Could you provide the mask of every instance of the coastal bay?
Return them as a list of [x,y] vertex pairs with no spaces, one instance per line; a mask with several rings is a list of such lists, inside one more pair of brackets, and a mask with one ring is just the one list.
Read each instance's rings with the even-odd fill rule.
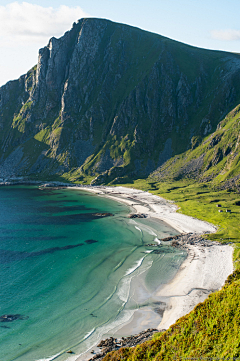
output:
[[[177,206],[169,202],[164,199],[147,192],[140,191],[135,189],[120,187],[87,187],[88,191],[96,193],[102,196],[106,196],[127,204],[132,207],[137,214],[144,213],[144,216],[158,219],[166,222],[183,234],[187,234],[182,245],[188,252],[188,256],[181,266],[178,272],[171,282],[158,288],[154,295],[156,299],[163,300],[167,300],[167,306],[164,310],[162,319],[158,327],[159,330],[165,329],[172,325],[176,320],[191,311],[199,302],[203,302],[211,292],[218,290],[223,286],[226,279],[233,271],[233,248],[229,245],[223,245],[216,242],[207,241],[207,234],[216,231],[216,227],[208,223],[176,212]],[[145,328],[155,326],[153,322],[154,317],[150,316],[152,310],[146,309],[144,317],[144,310],[137,311],[130,321],[116,333],[117,337],[125,336],[139,332]],[[197,235],[205,234],[205,242]],[[76,359],[80,361],[86,359],[87,355]]]
[[[74,339],[76,351],[74,355],[69,356],[64,352],[59,353],[42,360],[85,360],[91,357],[91,353],[84,353],[80,356],[79,351],[84,349],[95,350],[100,339],[113,336],[118,338],[138,333],[149,328],[166,329],[180,317],[191,311],[195,305],[204,300],[212,292],[221,288],[226,278],[233,270],[232,254],[233,248],[229,245],[222,245],[215,242],[207,241],[207,233],[214,232],[217,228],[208,223],[177,213],[176,205],[150,193],[123,187],[73,187],[69,189],[46,188],[38,190],[35,186],[28,189],[24,187],[21,189],[35,196],[43,195],[48,203],[41,210],[44,216],[51,214],[50,220],[45,217],[38,220],[38,229],[41,222],[49,224],[56,223],[54,228],[63,221],[63,210],[68,211],[59,203],[60,199],[69,203],[71,212],[69,220],[72,225],[80,221],[76,219],[76,211],[79,207],[78,203],[82,196],[101,205],[98,209],[103,214],[110,215],[109,211],[131,212],[127,222],[121,217],[121,227],[128,225],[129,229],[134,230],[137,238],[145,237],[144,248],[132,259],[124,272],[129,279],[120,294],[124,305],[124,311],[111,320],[110,327],[103,327],[96,332],[92,316],[93,328],[86,327],[89,331],[85,333],[84,343],[79,348],[79,334],[76,326]],[[44,250],[37,250],[31,249],[31,255],[22,250],[17,254],[4,253],[5,260],[19,261],[33,257],[38,257],[56,252],[75,252],[80,245],[79,241],[67,246],[61,242],[63,247],[51,247]],[[163,260],[157,253],[162,247],[162,253],[167,252],[170,243],[174,244],[174,242],[179,244],[176,248],[176,258],[182,251],[186,252],[171,264],[177,268],[159,269],[155,265],[161,265]],[[44,237],[39,234],[30,235],[28,229],[27,244],[31,238],[44,241]],[[61,239],[64,235],[59,233],[52,235],[53,246],[57,238]],[[11,232],[1,225],[2,233],[2,238],[10,238],[4,233]],[[88,215],[94,218],[97,210],[96,208],[90,209]],[[150,260],[149,255],[156,257],[154,265]],[[118,208],[122,204],[126,204],[128,208]],[[107,199],[114,208],[109,208]],[[147,239],[152,240],[147,248]],[[86,216],[84,206],[82,210],[85,218]],[[172,225],[166,229],[166,222]],[[168,276],[163,277],[164,272],[168,272]],[[203,240],[199,235],[205,233]],[[11,188],[17,190],[18,186]],[[17,233],[24,231],[18,229]],[[55,344],[59,342],[56,337]],[[72,232],[70,239],[74,236]]]
[[[1,194],[1,278],[2,282],[1,293],[1,311],[4,323],[1,323],[1,358],[7,361],[16,358],[20,360],[66,360],[69,356],[66,352],[71,348],[75,354],[75,358],[105,334],[115,332],[125,324],[129,322],[137,309],[145,309],[146,304],[152,310],[155,306],[148,296],[161,284],[167,283],[169,279],[173,278],[187,254],[180,252],[167,244],[158,249],[159,239],[178,234],[176,230],[161,222],[128,218],[129,207],[106,197],[102,197],[86,192],[84,188],[72,189],[15,185],[0,188]],[[133,296],[135,283],[145,288],[141,302],[138,297]],[[161,321],[161,314],[156,320]]]

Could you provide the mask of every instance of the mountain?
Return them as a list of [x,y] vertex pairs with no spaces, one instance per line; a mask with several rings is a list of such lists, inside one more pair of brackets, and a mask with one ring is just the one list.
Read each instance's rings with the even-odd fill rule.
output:
[[[38,64],[17,80],[9,82],[0,88],[0,178],[19,177],[44,180],[57,179],[90,183],[123,183],[149,191],[176,202],[182,212],[218,225],[218,232],[207,237],[225,243],[234,242],[234,272],[228,279],[223,289],[213,294],[190,313],[180,319],[168,330],[157,335],[153,340],[133,348],[126,348],[107,356],[104,360],[167,360],[186,357],[238,357],[240,353],[239,325],[240,273],[240,236],[239,232],[240,210],[240,197],[235,193],[240,191],[239,145],[240,117],[240,55],[224,52],[195,48],[146,31],[101,19],[80,19],[61,39],[52,38],[47,46],[39,51]],[[220,202],[227,212],[218,212],[216,206]]]
[[202,139],[216,130],[218,124],[240,101],[240,55],[218,51],[205,50],[186,45],[130,26],[119,24],[107,20],[90,18],[79,20],[61,39],[51,38],[47,46],[39,51],[38,64],[17,80],[9,82],[0,88],[0,173],[2,178],[19,176],[44,179],[63,179],[88,182],[96,177],[94,183],[107,182],[126,175],[133,177],[146,177],[171,157],[180,154],[201,143]]
[[199,144],[199,138],[195,137],[192,138],[192,145],[191,149],[170,159],[150,175],[157,181],[177,181],[183,179],[194,180],[201,183],[210,182],[213,186],[224,189],[231,189],[240,192],[240,164],[239,160],[240,122],[240,105],[238,105],[217,125],[217,130],[207,137]]

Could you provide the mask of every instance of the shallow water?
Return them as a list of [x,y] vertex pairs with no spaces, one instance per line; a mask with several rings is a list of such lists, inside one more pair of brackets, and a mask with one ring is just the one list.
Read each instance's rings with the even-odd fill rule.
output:
[[[0,360],[9,361],[29,361],[53,359],[64,360],[69,356],[64,352],[70,349],[79,354],[84,351],[105,333],[131,318],[133,307],[128,301],[132,279],[141,272],[145,272],[145,283],[150,292],[173,276],[186,255],[168,246],[159,247],[160,253],[154,253],[155,247],[146,246],[150,243],[157,243],[157,239],[178,233],[163,223],[146,220],[131,220],[126,217],[129,211],[128,207],[112,200],[84,192],[72,189],[52,190],[48,189],[40,190],[36,187],[15,186],[0,188],[0,317],[6,315],[19,316],[0,319],[0,336]],[[113,216],[101,217],[95,213],[112,213]],[[61,354],[56,359],[51,356]]]

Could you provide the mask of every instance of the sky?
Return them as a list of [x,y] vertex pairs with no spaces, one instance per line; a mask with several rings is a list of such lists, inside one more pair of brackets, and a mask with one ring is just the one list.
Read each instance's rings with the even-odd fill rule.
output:
[[103,18],[130,25],[165,36],[169,38],[195,46],[209,49],[236,52],[240,52],[240,23],[239,19],[240,9],[240,0],[234,0],[61,0],[46,0],[10,1],[0,0],[0,86],[11,80],[15,79],[24,74],[37,63],[39,49],[47,45],[49,40],[52,36],[59,37],[71,28],[73,22],[83,17],[92,17]]

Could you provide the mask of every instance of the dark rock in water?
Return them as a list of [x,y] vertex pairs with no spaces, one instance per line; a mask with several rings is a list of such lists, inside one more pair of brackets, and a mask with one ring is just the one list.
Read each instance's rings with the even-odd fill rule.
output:
[[24,316],[20,314],[11,314],[7,315],[4,315],[0,317],[0,322],[11,322],[19,319],[20,320],[26,320],[30,317],[26,316]]
[[6,326],[0,326],[2,328],[6,329],[10,329],[10,327]]
[[147,215],[143,214],[132,214],[128,215],[128,218],[147,218]]
[[111,213],[97,213],[93,214],[95,213],[91,214],[96,217],[104,217],[115,216]]
[[178,239],[179,236],[177,234],[176,236],[172,236],[161,239],[161,241],[166,242],[166,241],[170,241],[176,239]]
[[90,244],[96,243],[99,241],[93,240],[89,239],[91,240],[86,240],[85,243]]
[[96,318],[97,316],[92,313],[90,314],[91,316]]

